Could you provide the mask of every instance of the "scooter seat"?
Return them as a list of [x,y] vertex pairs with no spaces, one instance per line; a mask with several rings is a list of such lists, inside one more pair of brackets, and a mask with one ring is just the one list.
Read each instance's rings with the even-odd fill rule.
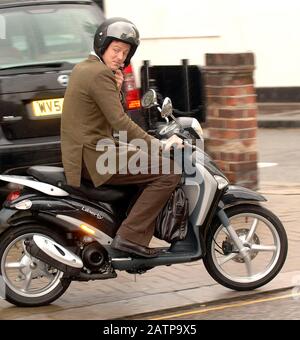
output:
[[136,188],[136,186],[128,185],[119,186],[107,185],[102,185],[96,189],[93,184],[93,183],[87,180],[82,180],[81,187],[74,187],[67,185],[64,169],[62,167],[42,166],[31,166],[27,171],[28,174],[42,182],[50,184],[61,188],[69,193],[77,196],[84,197],[91,200],[102,202],[112,202],[128,198]]

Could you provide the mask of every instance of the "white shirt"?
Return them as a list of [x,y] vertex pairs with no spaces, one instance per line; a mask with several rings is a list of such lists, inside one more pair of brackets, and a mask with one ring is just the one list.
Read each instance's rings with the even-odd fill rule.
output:
[[99,56],[93,51],[92,52],[91,50],[90,55],[92,55],[98,58],[98,60],[102,62],[103,64],[103,62]]

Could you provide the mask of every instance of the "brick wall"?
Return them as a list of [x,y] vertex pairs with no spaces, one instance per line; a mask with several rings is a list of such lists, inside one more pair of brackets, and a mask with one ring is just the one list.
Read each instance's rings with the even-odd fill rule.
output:
[[258,184],[257,157],[257,113],[256,96],[253,77],[254,67],[254,56],[251,52],[241,54],[206,54],[205,78],[207,113],[207,124],[208,138],[206,142],[206,150],[225,173],[231,182],[251,188],[256,189]]

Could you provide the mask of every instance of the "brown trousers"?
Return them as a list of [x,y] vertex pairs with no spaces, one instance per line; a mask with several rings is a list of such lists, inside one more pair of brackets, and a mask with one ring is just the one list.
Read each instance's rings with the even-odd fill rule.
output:
[[171,174],[162,174],[161,166],[161,162],[160,160],[159,174],[151,174],[149,165],[148,174],[120,174],[118,173],[113,175],[105,184],[114,185],[136,184],[145,187],[137,200],[133,206],[128,216],[121,225],[117,233],[123,238],[127,240],[147,247],[154,233],[155,225],[155,221],[159,213],[163,208],[181,179],[181,174],[174,174],[174,166],[171,166]]

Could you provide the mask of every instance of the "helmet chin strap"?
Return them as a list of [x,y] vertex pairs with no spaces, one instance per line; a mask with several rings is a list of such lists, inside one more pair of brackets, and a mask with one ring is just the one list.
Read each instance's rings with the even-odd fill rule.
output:
[[98,58],[106,65],[102,57],[102,56]]

